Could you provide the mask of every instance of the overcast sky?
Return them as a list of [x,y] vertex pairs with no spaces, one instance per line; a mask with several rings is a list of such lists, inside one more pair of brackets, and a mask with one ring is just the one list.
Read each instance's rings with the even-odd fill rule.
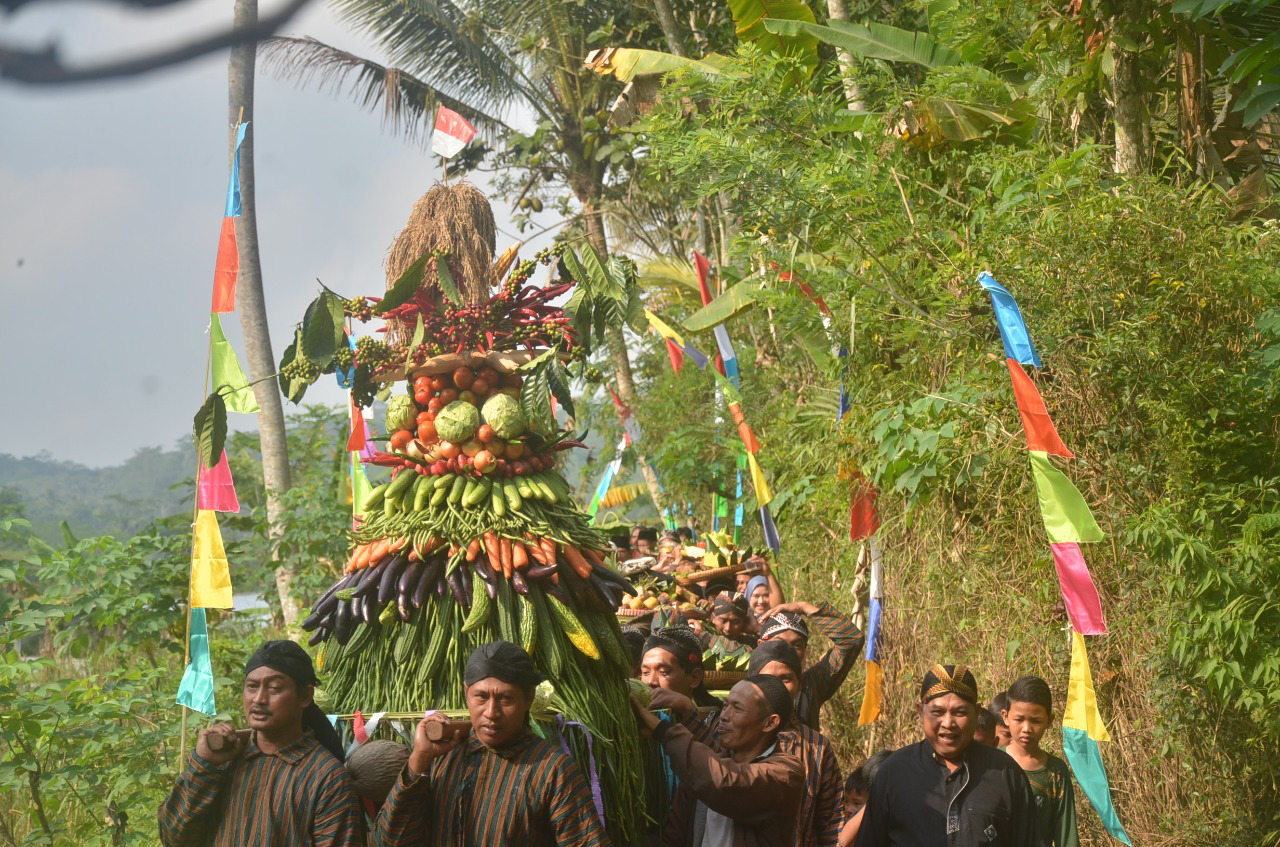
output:
[[[188,432],[201,397],[213,268],[227,182],[226,53],[131,81],[54,89],[0,84],[0,347],[5,353],[5,413],[0,416],[0,451],[22,456],[48,451],[58,457],[95,466],[117,464],[144,446],[171,446]],[[316,277],[343,294],[375,293],[383,289],[382,256],[417,198],[440,176],[438,159],[382,130],[381,117],[361,111],[349,100],[294,87],[260,72],[257,89],[256,151],[259,235],[274,355],[278,357],[316,289]],[[231,0],[187,0],[180,11],[135,12],[102,3],[42,2],[0,21],[0,40],[59,44],[67,63],[147,50],[229,25]],[[362,55],[377,56],[365,40],[345,32],[321,0],[315,0],[284,32],[311,35]],[[517,238],[506,208],[495,202],[499,251]],[[339,403],[343,397],[327,376],[306,399]],[[238,315],[226,315],[222,322],[245,367]],[[241,429],[255,426],[253,416],[231,415]]]

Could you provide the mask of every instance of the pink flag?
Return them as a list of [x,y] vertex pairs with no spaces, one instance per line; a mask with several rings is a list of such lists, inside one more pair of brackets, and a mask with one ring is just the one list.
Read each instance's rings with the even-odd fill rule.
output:
[[364,431],[365,442],[363,447],[360,451],[360,457],[363,462],[374,458],[378,452],[373,439],[373,433],[367,419],[362,416]]
[[1097,591],[1078,544],[1071,542],[1050,544],[1066,607],[1074,630],[1083,635],[1105,634],[1107,629]]
[[441,105],[438,110],[431,143],[433,152],[447,159],[457,155],[477,133],[473,126],[459,114]]
[[197,509],[202,510],[229,512],[239,512],[240,508],[226,454],[224,450],[218,463],[212,468],[202,468],[199,477],[197,495]]
[[357,744],[362,744],[368,742],[368,736],[366,729],[365,721],[360,710],[356,710],[353,715],[353,737]]

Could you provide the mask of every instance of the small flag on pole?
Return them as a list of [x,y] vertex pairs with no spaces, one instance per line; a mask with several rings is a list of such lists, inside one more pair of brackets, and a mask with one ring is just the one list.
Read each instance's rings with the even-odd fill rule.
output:
[[475,128],[459,114],[441,105],[438,110],[432,138],[432,151],[446,159],[451,158],[461,152],[476,134]]

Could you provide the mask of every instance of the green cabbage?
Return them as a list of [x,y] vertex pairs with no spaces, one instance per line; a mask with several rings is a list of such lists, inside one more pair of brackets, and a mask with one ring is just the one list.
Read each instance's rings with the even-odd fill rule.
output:
[[527,428],[527,420],[516,400],[505,394],[494,394],[483,404],[482,413],[484,420],[493,430],[496,435],[503,439],[513,439],[522,434]]
[[387,435],[402,430],[416,430],[417,406],[412,397],[401,394],[392,396],[387,403],[385,422]]
[[458,444],[465,442],[473,437],[480,425],[480,415],[475,406],[465,401],[460,400],[451,403],[443,408],[437,415],[435,422],[437,433],[441,439]]

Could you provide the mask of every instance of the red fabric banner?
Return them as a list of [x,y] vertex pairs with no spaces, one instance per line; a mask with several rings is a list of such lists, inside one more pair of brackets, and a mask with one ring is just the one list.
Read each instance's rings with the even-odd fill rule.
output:
[[850,520],[850,541],[859,541],[874,535],[879,528],[880,523],[875,506],[875,489],[858,471],[854,473]]
[[1073,457],[1072,453],[1063,444],[1049,415],[1040,394],[1020,364],[1012,359],[1007,359],[1017,405],[1023,423],[1028,449],[1065,457]]
[[215,313],[231,312],[235,310],[236,283],[238,278],[239,262],[238,247],[235,228],[235,217],[223,217],[216,262],[211,311]]
[[358,452],[364,450],[367,443],[366,428],[362,412],[355,404],[353,398],[349,401],[350,415],[350,432],[346,450],[350,452]]
[[672,368],[674,372],[678,373],[681,369],[684,359],[684,353],[676,343],[669,338],[664,339]]

